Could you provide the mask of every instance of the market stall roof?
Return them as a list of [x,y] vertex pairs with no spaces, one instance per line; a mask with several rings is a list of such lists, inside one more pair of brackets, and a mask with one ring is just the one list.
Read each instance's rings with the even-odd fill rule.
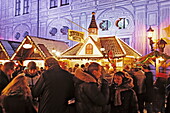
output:
[[[11,58],[13,60],[34,60],[38,59],[39,60],[43,60],[47,57],[53,56],[56,55],[56,52],[60,52],[60,53],[69,48],[69,47],[66,42],[62,41],[48,39],[37,37],[30,36],[26,36],[16,51]],[[30,46],[30,48],[24,48],[24,47],[26,44]]]
[[[108,52],[111,50],[113,52],[113,56],[114,58],[127,57],[131,57],[136,58],[141,57],[141,54],[139,53],[128,45],[123,41],[121,39],[114,37],[116,36],[108,37],[102,37],[98,38],[98,41],[95,41],[90,35],[85,41],[84,43],[79,43],[62,53],[61,58],[79,59],[86,58],[84,59],[95,58],[103,58],[108,56]],[[89,48],[87,47],[90,45],[93,52],[90,53],[90,54],[87,52]],[[104,48],[104,50],[103,52],[101,48]]]
[[146,63],[150,64],[148,63],[154,64],[152,63],[153,61],[154,60],[159,57],[161,57],[166,60],[170,59],[170,56],[163,53],[159,51],[156,51],[156,50],[142,57],[137,60],[137,63]]
[[0,40],[0,60],[10,60],[10,59],[14,53],[16,49],[17,49],[20,44],[20,42],[5,40]]

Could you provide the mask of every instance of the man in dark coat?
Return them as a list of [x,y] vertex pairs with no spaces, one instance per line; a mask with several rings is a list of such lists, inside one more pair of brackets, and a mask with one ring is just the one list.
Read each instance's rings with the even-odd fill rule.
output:
[[146,90],[145,96],[144,99],[145,97],[145,102],[147,113],[152,113],[152,109],[153,95],[153,80],[154,82],[153,78],[153,74],[150,70],[150,67],[145,65],[143,66],[142,66],[144,73],[145,71],[146,80],[145,78]]
[[108,113],[109,109],[108,103],[109,97],[109,89],[107,81],[103,79],[99,79],[101,78],[101,66],[97,63],[91,63],[88,67],[88,73],[84,72],[83,71],[81,68],[78,68],[75,72],[75,76],[74,81],[75,79],[75,93],[76,111],[77,109],[76,113]]
[[73,77],[73,75],[66,71],[61,68],[57,60],[53,58],[47,58],[49,59],[45,60],[45,65],[47,68],[47,70],[43,73],[42,74],[37,82],[33,88],[32,93],[33,97],[40,97],[40,101],[38,111],[38,113],[67,113],[68,111],[68,101],[73,98],[74,94],[74,83],[72,79]]
[[[1,70],[0,71],[0,95],[2,91],[6,86],[7,86],[11,79],[12,74],[14,71],[15,63],[11,61],[9,62],[7,62],[3,65]],[[2,113],[2,108],[0,105],[0,113]]]

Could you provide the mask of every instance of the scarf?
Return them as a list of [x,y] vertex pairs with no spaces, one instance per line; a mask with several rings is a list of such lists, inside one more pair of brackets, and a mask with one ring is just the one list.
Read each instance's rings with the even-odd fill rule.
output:
[[126,77],[127,79],[122,85],[118,86],[115,92],[114,103],[115,107],[116,106],[122,105],[121,96],[121,92],[126,91],[134,87],[133,83],[133,79],[130,77]]

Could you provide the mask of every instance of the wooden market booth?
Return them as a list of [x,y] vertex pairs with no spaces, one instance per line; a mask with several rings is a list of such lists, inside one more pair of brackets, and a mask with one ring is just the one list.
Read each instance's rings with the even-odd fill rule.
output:
[[69,61],[70,67],[72,67],[77,63],[81,64],[85,64],[87,62],[98,62],[102,65],[108,64],[115,63],[116,67],[120,69],[124,67],[126,65],[133,65],[136,59],[142,56],[139,53],[129,46],[123,41],[113,36],[114,37],[100,37],[97,42],[91,37],[88,37],[85,41],[84,43],[79,43],[72,47],[67,50],[61,54],[60,59],[62,59],[67,62]]
[[[117,68],[121,69],[126,65],[133,65],[133,64],[137,58],[141,57],[141,54],[139,53],[123,41],[120,39],[114,36],[104,37],[99,37],[98,34],[98,29],[95,18],[95,14],[93,11],[91,22],[88,29],[88,35],[89,35],[86,39],[82,39],[85,38],[80,36],[82,35],[69,35],[70,39],[74,39],[74,41],[77,39],[79,43],[78,43],[61,54],[60,59],[64,60],[65,62],[69,62],[69,67],[73,67],[76,63],[83,64],[87,63],[88,62],[94,62],[94,61],[98,62],[102,65],[104,66],[106,64],[114,64]],[[79,33],[74,33],[77,34]]]
[[20,44],[20,42],[5,40],[0,40],[0,64],[2,64],[10,60],[12,56]]
[[69,48],[69,47],[65,42],[61,41],[48,39],[36,37],[30,36],[26,36],[13,55],[12,54],[11,60],[13,60],[20,61],[24,67],[25,66],[26,66],[28,62],[33,61],[35,61],[39,67],[44,67],[44,59],[46,59],[48,57],[55,56],[59,54],[65,50]]

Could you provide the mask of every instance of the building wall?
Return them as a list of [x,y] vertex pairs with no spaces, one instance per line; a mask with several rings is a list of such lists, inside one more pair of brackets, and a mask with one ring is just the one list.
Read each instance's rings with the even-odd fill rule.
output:
[[[140,53],[144,55],[150,52],[149,42],[147,38],[147,32],[146,32],[150,25],[151,25],[154,30],[154,34],[153,38],[155,42],[156,41],[161,38],[166,38],[169,42],[170,34],[170,0],[69,0],[69,5],[60,6],[60,0],[58,0],[58,6],[54,8],[50,8],[50,0],[39,0],[38,4],[37,0],[29,0],[28,14],[23,14],[24,8],[23,9],[24,0],[21,0],[20,5],[20,15],[15,16],[16,0],[0,0],[0,39],[10,40],[17,41],[22,41],[25,35],[30,34],[28,35],[64,41],[68,42],[69,46],[73,46],[76,42],[67,39],[67,28],[74,30],[81,31],[85,32],[86,36],[88,35],[87,31],[84,29],[88,29],[91,19],[91,14],[93,11],[96,12],[96,20],[98,25],[100,37],[107,36],[115,36],[122,39],[135,49]],[[128,23],[125,28],[120,29],[115,25],[121,17],[126,19],[125,23]],[[166,45],[165,52],[170,55],[169,45]],[[121,27],[121,22],[119,21]],[[86,28],[82,29],[81,27]]]

